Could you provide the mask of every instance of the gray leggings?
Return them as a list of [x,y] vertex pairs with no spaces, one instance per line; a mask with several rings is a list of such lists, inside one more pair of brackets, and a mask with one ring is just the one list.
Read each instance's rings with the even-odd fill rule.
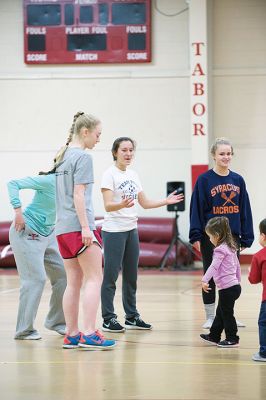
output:
[[139,315],[136,306],[137,275],[139,255],[139,239],[137,229],[125,232],[108,232],[102,231],[102,235],[104,247],[104,274],[101,292],[102,312],[102,316],[104,320],[108,320],[114,317],[117,317],[114,311],[114,299],[116,288],[116,281],[117,281],[120,269],[122,269],[122,297],[126,318],[132,318]]
[[46,281],[46,274],[51,282],[52,292],[50,302],[49,311],[45,321],[45,325],[48,329],[57,330],[65,327],[65,320],[62,307],[62,299],[66,285],[66,277],[62,258],[60,256],[54,232],[46,237],[42,236],[30,228],[26,225],[23,231],[17,232],[12,223],[9,235],[10,243],[13,250],[18,272],[20,279],[20,294],[19,305],[15,338],[23,337],[35,332],[34,323],[42,294]]

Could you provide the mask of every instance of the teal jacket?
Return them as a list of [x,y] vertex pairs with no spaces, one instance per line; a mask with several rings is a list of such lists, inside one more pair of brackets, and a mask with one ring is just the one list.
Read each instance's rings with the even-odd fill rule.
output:
[[21,202],[19,196],[19,191],[22,189],[31,189],[36,191],[32,201],[25,209],[23,213],[26,224],[41,235],[46,236],[50,235],[54,228],[56,216],[55,199],[55,174],[50,174],[48,175],[39,175],[35,177],[27,177],[22,179],[12,180],[7,184],[10,201],[11,204],[14,209],[21,207]]

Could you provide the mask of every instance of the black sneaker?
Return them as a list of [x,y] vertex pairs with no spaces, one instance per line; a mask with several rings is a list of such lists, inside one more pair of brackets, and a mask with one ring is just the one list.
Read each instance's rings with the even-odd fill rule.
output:
[[125,328],[119,323],[115,317],[114,317],[109,320],[105,320],[103,323],[102,328],[103,331],[114,332],[124,332],[125,330]]
[[216,346],[218,345],[218,341],[216,341],[212,338],[211,338],[209,334],[200,334],[200,338],[204,341],[206,342],[210,345]]
[[143,330],[148,330],[152,329],[152,325],[150,324],[145,323],[140,317],[133,317],[135,318],[127,319],[125,321],[125,327],[126,329]]
[[238,341],[234,341],[222,340],[224,341],[220,341],[217,345],[218,347],[223,348],[232,348],[239,347],[239,343]]

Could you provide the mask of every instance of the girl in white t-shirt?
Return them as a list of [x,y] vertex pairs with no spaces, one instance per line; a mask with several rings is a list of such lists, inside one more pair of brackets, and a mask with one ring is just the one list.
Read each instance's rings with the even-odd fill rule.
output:
[[[112,153],[115,164],[106,170],[102,179],[101,188],[106,212],[102,228],[102,235],[104,246],[104,275],[101,293],[103,325],[103,331],[122,332],[126,329],[152,329],[152,326],[141,319],[136,307],[137,269],[138,271],[139,247],[139,240],[137,228],[137,206],[138,202],[145,209],[155,208],[179,202],[183,200],[183,194],[176,195],[174,192],[165,199],[159,201],[149,200],[144,193],[138,176],[136,172],[126,168],[130,165],[134,155],[135,147],[135,142],[131,139],[127,137],[120,137],[114,141],[112,148]],[[122,292],[123,306],[126,314],[125,327],[121,325],[117,320],[117,316],[114,311],[114,299],[116,288],[116,283],[119,273],[121,267],[122,271]]]

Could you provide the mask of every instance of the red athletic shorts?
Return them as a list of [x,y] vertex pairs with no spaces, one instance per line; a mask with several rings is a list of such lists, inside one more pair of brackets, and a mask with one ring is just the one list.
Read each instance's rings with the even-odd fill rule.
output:
[[[57,236],[57,240],[59,248],[60,253],[63,259],[68,259],[75,258],[88,248],[88,246],[85,246],[82,242],[82,236],[80,231],[76,232],[72,232],[64,234],[59,235]],[[100,235],[98,231],[94,229],[93,234],[93,242],[97,243],[102,249],[102,240]]]

